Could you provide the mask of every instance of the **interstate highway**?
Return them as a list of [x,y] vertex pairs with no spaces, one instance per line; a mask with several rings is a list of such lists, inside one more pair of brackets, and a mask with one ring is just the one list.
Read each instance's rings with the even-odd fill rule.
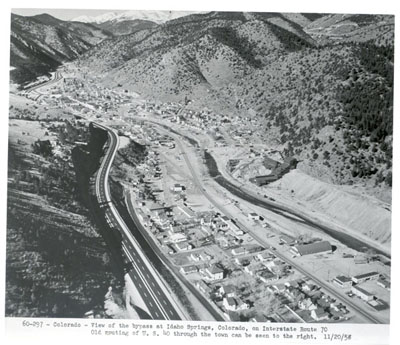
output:
[[27,92],[31,92],[39,88],[47,86],[57,82],[63,78],[60,72],[56,71],[54,75],[54,78],[46,82],[42,83],[38,85],[33,86],[25,90]]
[[98,123],[92,123],[97,127],[107,131],[109,139],[109,146],[96,176],[96,194],[99,205],[104,211],[105,216],[110,227],[115,228],[121,233],[123,250],[132,267],[128,273],[147,307],[152,319],[167,320],[180,320],[182,319],[175,307],[166,294],[166,288],[143,252],[111,201],[108,180],[108,175],[119,145],[119,138],[116,132],[108,127]]

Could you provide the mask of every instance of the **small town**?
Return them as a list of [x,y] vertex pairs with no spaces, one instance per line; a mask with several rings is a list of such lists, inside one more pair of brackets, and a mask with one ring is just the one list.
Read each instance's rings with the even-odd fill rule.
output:
[[[16,9],[11,12],[11,39],[7,199],[6,317],[92,319],[93,335],[102,333],[100,319],[165,321],[163,330],[175,337],[196,337],[202,330],[220,339],[244,331],[257,330],[257,337],[267,339],[278,327],[283,340],[312,341],[314,333],[324,333],[324,341],[333,341],[335,326],[387,325],[391,323],[392,209],[394,15],[235,12],[119,11],[92,16],[90,10],[77,10],[43,13]],[[123,336],[144,334],[158,336],[161,330],[148,328],[134,322],[132,331],[109,329],[107,335]],[[174,321],[218,321],[217,325],[181,323]],[[57,321],[57,327],[70,327],[68,322]],[[350,340],[350,335],[343,333],[342,341]],[[293,323],[298,335],[288,327]]]
[[[188,280],[211,304],[215,311],[228,321],[283,322],[351,322],[355,316],[352,310],[309,276],[292,265],[295,261],[315,273],[315,259],[342,261],[354,267],[353,274],[344,275],[342,269],[332,269],[317,276],[339,293],[355,300],[357,304],[378,314],[387,313],[389,308],[390,275],[380,256],[370,257],[366,255],[344,253],[345,247],[339,249],[329,241],[306,233],[294,234],[271,225],[268,218],[250,208],[242,207],[232,197],[228,213],[224,213],[225,207],[218,208],[203,195],[194,181],[187,177],[182,161],[182,141],[192,146],[196,156],[204,161],[204,147],[249,147],[250,156],[261,158],[268,174],[249,178],[249,183],[260,187],[280,178],[296,166],[296,159],[283,159],[253,139],[256,120],[237,119],[232,122],[207,110],[199,111],[185,111],[185,105],[170,103],[157,103],[134,99],[125,89],[118,92],[99,87],[97,83],[71,77],[64,77],[62,81],[48,88],[46,94],[40,94],[37,101],[48,110],[62,107],[76,116],[69,121],[70,125],[86,127],[92,121],[96,121],[101,115],[102,121],[112,122],[121,137],[134,144],[135,148],[134,166],[129,167],[125,174],[125,180],[120,182],[126,187],[127,201],[151,238],[171,264],[177,268],[184,279]],[[59,142],[51,141],[53,154],[63,157],[66,153]],[[226,159],[226,170],[232,174],[240,159]],[[43,126],[50,132],[53,125],[42,122]],[[241,214],[233,219],[231,214]],[[38,97],[29,93],[27,97]]]

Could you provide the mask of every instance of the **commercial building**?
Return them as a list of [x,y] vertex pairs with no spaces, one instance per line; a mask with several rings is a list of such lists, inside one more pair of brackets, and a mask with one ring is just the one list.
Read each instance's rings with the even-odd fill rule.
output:
[[272,174],[268,175],[256,176],[252,178],[250,178],[250,182],[254,183],[259,186],[263,186],[269,183],[274,182],[280,178],[275,174]]
[[356,284],[358,284],[371,280],[378,280],[380,276],[381,275],[377,272],[373,271],[374,272],[370,272],[358,275],[352,277],[352,281]]
[[374,299],[374,295],[367,291],[363,289],[358,286],[352,286],[351,291],[353,294],[359,297],[363,300],[368,302]]
[[350,277],[344,276],[338,276],[333,279],[333,283],[342,288],[348,288],[352,286],[352,280]]
[[313,243],[309,244],[303,245],[298,245],[291,248],[290,251],[293,255],[301,256],[313,254],[317,254],[330,253],[332,252],[332,247],[329,241],[321,241]]
[[258,220],[259,218],[258,214],[254,212],[250,212],[249,214],[248,212],[248,218],[251,220]]
[[378,285],[390,291],[391,284],[390,281],[389,281],[385,279],[381,278],[377,280],[377,285]]
[[281,235],[279,239],[280,243],[281,243],[289,245],[293,245],[297,243],[296,237],[295,239],[294,237],[287,235]]

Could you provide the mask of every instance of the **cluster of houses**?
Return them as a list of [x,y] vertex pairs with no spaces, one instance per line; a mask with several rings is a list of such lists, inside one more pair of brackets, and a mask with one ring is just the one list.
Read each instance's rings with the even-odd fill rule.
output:
[[[154,202],[145,201],[146,195],[144,190],[146,186],[137,186],[137,202],[141,207],[137,211],[139,217],[149,228],[156,236],[162,246],[169,246],[171,254],[190,250],[202,245],[218,244],[221,248],[226,249],[237,247],[243,242],[240,238],[245,233],[232,220],[225,216],[217,214],[213,212],[195,212],[183,202],[178,202],[172,206],[164,206]],[[179,193],[185,189],[184,185],[178,184],[174,184],[171,188],[172,192]],[[184,219],[177,220],[176,215],[177,211],[184,216]]]
[[[180,207],[187,215],[194,214],[188,207],[182,205],[167,207],[147,201],[143,208],[137,210],[138,216],[156,237],[162,247],[169,248],[169,253],[171,254],[179,252],[184,252],[192,249],[196,246],[191,242],[192,238],[191,234],[195,232],[199,233],[201,228],[200,219],[197,217],[190,217],[178,221],[175,218],[175,213],[172,209]],[[197,237],[205,239],[208,235],[204,233]]]
[[[79,80],[75,78],[64,78],[61,85],[64,90],[60,93],[58,85],[56,89],[51,93],[50,99],[57,99],[59,105],[64,107],[66,106],[77,107],[77,110],[82,110],[81,102],[87,105],[89,109],[106,113],[110,110],[114,109],[123,104],[129,104],[132,100],[131,96],[128,92],[122,93],[116,92],[113,90],[102,87],[98,84]],[[63,96],[67,94],[71,94],[72,98]],[[74,102],[72,99],[76,99],[80,102]]]
[[195,285],[202,293],[206,295],[211,299],[224,315],[227,320],[234,321],[240,321],[240,317],[239,315],[241,311],[248,310],[253,304],[249,301],[244,299],[239,290],[234,285],[230,284],[209,285],[203,280],[198,280]]
[[[348,318],[349,311],[347,307],[322,291],[321,288],[305,278],[301,278],[288,282],[279,284],[269,285],[265,288],[270,292],[280,301],[282,308],[286,308],[297,321],[307,323],[337,321],[344,320]],[[196,281],[195,285],[200,291],[214,302],[224,315],[227,320],[234,321],[243,321],[243,315],[241,312],[253,308],[253,303],[241,294],[241,290],[232,284],[214,280],[201,279]],[[257,313],[247,321],[262,322],[269,322],[274,321],[267,316],[263,315],[262,311],[253,311]],[[221,272],[218,278],[223,279],[223,273]]]
[[269,283],[280,279],[292,273],[292,267],[284,261],[274,255],[268,251],[263,251],[254,256],[254,261],[250,261],[250,263],[244,267],[244,271],[252,276],[258,278],[261,282],[265,283]]
[[267,289],[281,298],[283,303],[288,310],[301,322],[309,323],[333,320],[337,321],[346,319],[347,315],[349,312],[345,305],[342,304],[323,292],[320,287],[305,279],[298,279],[282,284],[270,285]]
[[215,139],[217,145],[225,146],[226,142],[224,137],[219,130],[222,125],[227,125],[226,129],[233,140],[239,145],[244,145],[248,143],[253,139],[254,130],[249,127],[253,126],[257,129],[259,124],[257,118],[241,117],[237,116],[234,118],[230,118],[225,115],[215,113],[205,108],[199,111],[188,108],[186,105],[191,103],[188,101],[185,106],[179,103],[168,102],[168,103],[157,104],[149,102],[141,106],[142,110],[145,110],[161,116],[173,123],[176,123],[192,130],[207,130],[210,135]]

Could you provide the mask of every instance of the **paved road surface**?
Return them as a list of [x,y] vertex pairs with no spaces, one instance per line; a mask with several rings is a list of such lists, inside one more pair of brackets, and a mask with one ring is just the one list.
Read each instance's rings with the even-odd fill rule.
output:
[[38,85],[33,86],[25,90],[27,92],[31,92],[37,89],[42,87],[51,85],[52,84],[57,82],[63,78],[60,72],[56,71],[53,79],[50,80],[46,82],[42,83]]
[[119,139],[117,134],[110,128],[100,124],[96,123],[94,125],[107,131],[109,136],[109,146],[107,152],[102,161],[96,177],[96,193],[99,204],[103,206],[106,218],[110,226],[119,230],[122,236],[122,243],[124,252],[132,265],[132,269],[128,272],[130,276],[148,309],[153,319],[181,320],[181,317],[172,303],[165,293],[166,289],[157,275],[148,260],[142,252],[139,245],[135,240],[124,222],[112,203],[109,188],[108,177],[111,166],[118,148]]

